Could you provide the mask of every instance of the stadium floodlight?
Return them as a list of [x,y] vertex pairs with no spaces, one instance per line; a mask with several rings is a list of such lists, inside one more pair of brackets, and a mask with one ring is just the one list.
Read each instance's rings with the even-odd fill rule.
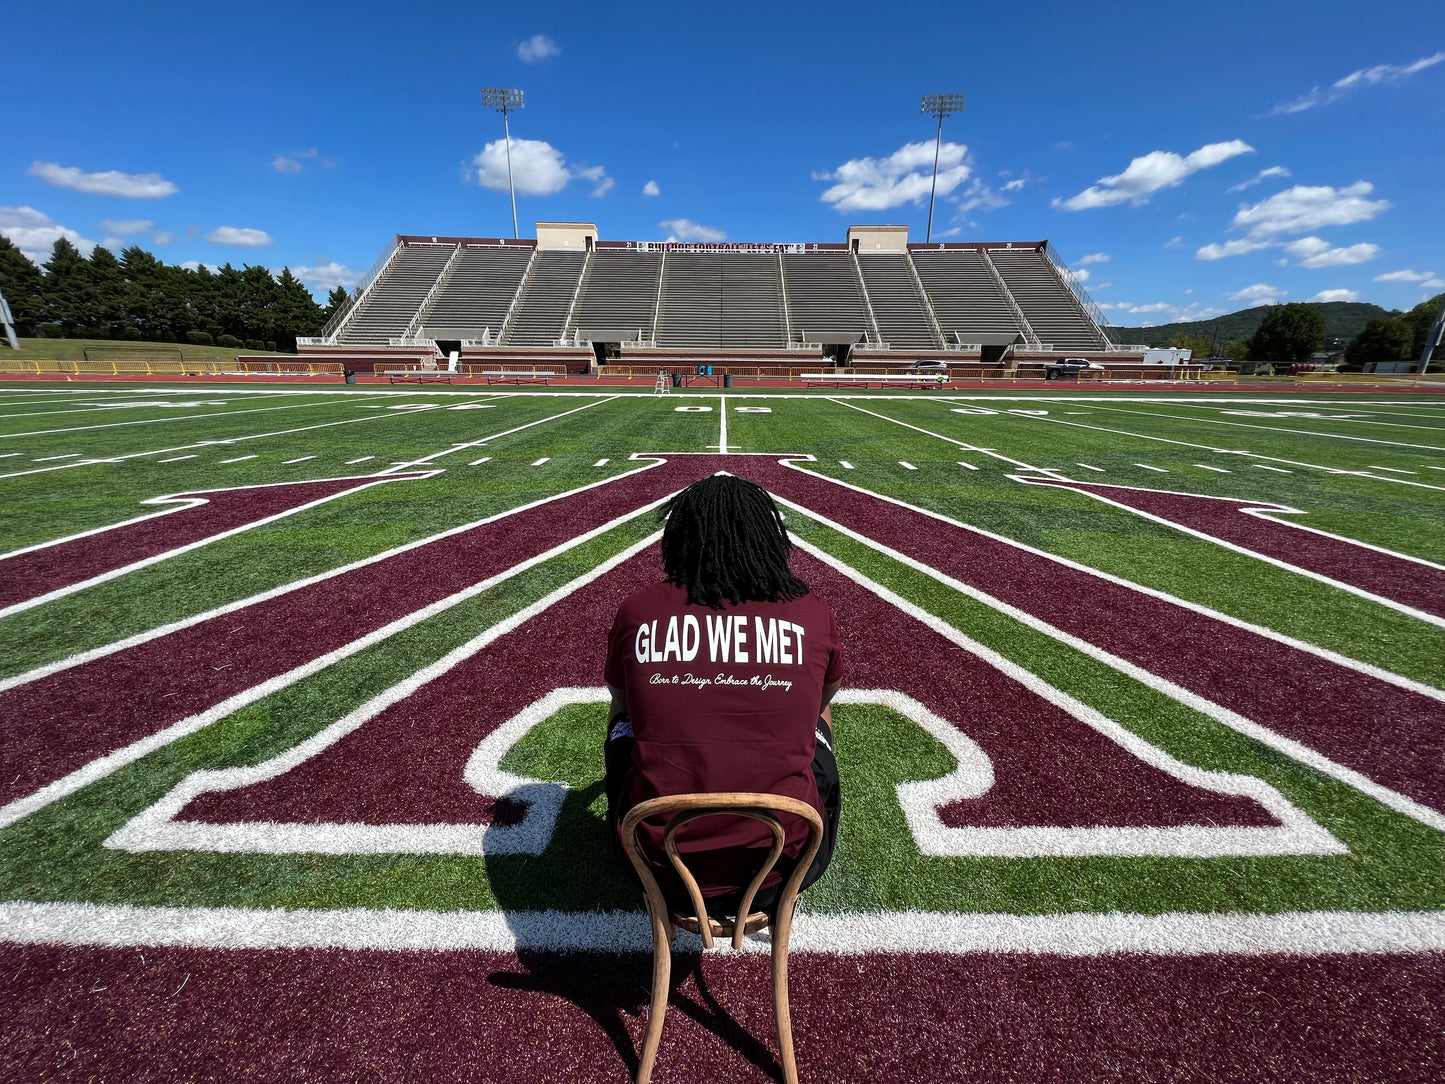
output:
[[524,94],[523,90],[512,88],[482,88],[481,93],[484,106],[494,108],[503,114],[509,185],[514,231],[514,239],[518,238],[517,218],[510,152],[510,136],[508,118],[510,112],[525,108]]
[[961,94],[924,94],[921,101],[921,114],[935,116],[938,120],[935,154],[926,241],[931,241],[931,232],[939,155],[941,147],[941,131],[944,118],[963,111],[965,96]]

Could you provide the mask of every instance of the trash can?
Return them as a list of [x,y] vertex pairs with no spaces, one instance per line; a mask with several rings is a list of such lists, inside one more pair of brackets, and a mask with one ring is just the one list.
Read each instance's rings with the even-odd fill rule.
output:
[[356,375],[354,370],[346,369],[344,372],[345,383],[354,385],[356,382]]
[[683,378],[681,373],[673,373],[671,376],[671,386],[675,388],[681,388],[683,385]]
[[729,388],[733,387],[733,377],[731,373],[723,375],[723,388]]

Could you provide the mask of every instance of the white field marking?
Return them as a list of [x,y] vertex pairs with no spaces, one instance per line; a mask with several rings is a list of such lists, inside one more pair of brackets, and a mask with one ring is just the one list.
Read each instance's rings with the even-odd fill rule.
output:
[[[297,506],[141,559],[78,582],[0,609],[0,619],[81,591],[197,549],[385,482],[429,478],[440,472],[419,472],[414,475],[372,479],[368,476],[357,480],[363,484]],[[159,512],[135,517],[109,526],[97,528],[0,554],[0,561],[84,538],[96,536],[124,527],[208,504],[207,498],[179,495],[158,497],[141,501],[141,505],[173,505]],[[266,488],[289,483],[265,483],[207,492],[232,492],[236,490]]]
[[605,465],[611,461],[607,458],[603,458],[594,463],[594,467],[600,467]]
[[768,407],[744,406],[734,407],[734,412],[741,413],[766,414],[772,413],[772,408]]
[[493,403],[480,402],[473,404],[464,404],[448,407],[446,409],[455,411],[468,410],[493,409],[497,406]]
[[1067,411],[1063,412],[1069,415],[1078,416],[1085,416],[1092,412],[1074,411]]
[[0,474],[0,479],[4,479],[102,463],[117,463],[129,460],[197,448],[231,445],[248,441],[338,426],[362,423],[396,418],[401,415],[379,414],[276,431],[260,433],[225,439],[202,440],[183,445],[127,454],[106,458],[85,459],[56,466]]
[[0,434],[0,439],[8,439],[50,434],[89,431],[109,428],[157,424],[216,417],[229,417],[252,413],[299,409],[316,408],[337,405],[337,403],[320,402],[250,408],[242,410],[213,412],[211,413],[147,419],[136,419],[127,421],[9,434]]
[[982,407],[957,407],[951,408],[951,412],[959,414],[972,415],[996,415],[998,411]]
[[1217,473],[1232,473],[1228,469],[1204,464],[1193,464],[1198,468]]
[[222,464],[229,464],[259,458],[255,454],[243,456],[218,461]]
[[1399,468],[1395,468],[1375,465],[1368,465],[1369,469],[1376,470],[1382,470],[1388,472],[1414,475],[1419,472]]
[[46,462],[62,460],[72,458],[78,458],[82,453],[68,453],[66,454],[58,455],[35,459],[31,462]]
[[721,453],[726,455],[729,451],[727,425],[727,396],[719,396],[720,401],[719,410],[720,420],[719,443],[708,448],[715,448]]
[[[1001,953],[1084,958],[1122,954],[1164,957],[1225,955],[1249,957],[1410,954],[1445,951],[1445,911],[1375,912],[1346,911],[1129,913],[1117,911],[1019,915],[1000,913],[905,911],[818,913],[803,910],[795,917],[789,948],[794,955],[832,956]],[[172,947],[291,950],[340,948],[356,951],[419,952],[437,951],[648,953],[653,946],[648,919],[643,912],[454,910],[192,907],[14,901],[0,904],[0,939],[11,944],[54,944],[116,948]],[[771,942],[764,932],[744,939],[744,953],[769,954]],[[679,933],[674,942],[676,950],[695,952],[702,946],[695,934]]]
[[915,471],[918,469],[916,466],[906,461],[898,461],[900,466],[901,466],[908,470]]
[[534,467],[543,465],[548,462],[550,462],[550,457],[541,457],[530,464]]
[[632,470],[547,497],[407,543],[336,568],[291,582],[231,603],[96,647],[0,680],[0,693],[59,672],[146,643],[217,617],[227,615],[390,558],[471,530],[601,486],[613,484],[637,473],[663,465],[664,460],[654,459]]
[[[1226,540],[1109,498],[1091,490],[1075,490],[1101,502],[1238,554],[1307,578],[1430,624],[1445,628],[1445,618],[1419,609],[1314,571]],[[1445,573],[1445,565],[1277,517],[1289,515],[1306,515],[1303,510],[1267,502],[1253,502],[1202,494],[1186,494],[1196,499],[1218,500],[1237,505],[1253,504],[1257,507],[1238,507],[1236,511],[1271,523],[1303,531]],[[1179,496],[1183,494],[1132,486],[1100,483],[1082,483],[1095,487]],[[1011,475],[1011,479],[1027,484],[1039,484],[1037,480],[1021,475]]]
[[1348,475],[1405,485],[1440,490],[1445,488],[1400,478],[1371,474],[1366,471],[1350,470],[1235,449],[1225,449],[1210,445],[1110,428],[1092,424],[1066,421],[1060,418],[1039,418],[1029,419],[1021,415],[1027,420],[1034,420],[1092,430],[1209,451],[1219,454],[1242,455],[1307,469],[1320,470],[1331,474]]
[[1044,416],[1048,414],[1047,410],[1026,409],[1014,408],[1009,408],[1006,413],[1040,416]]
[[855,469],[852,463],[842,460],[838,460],[839,463],[844,469],[851,470]]
[[1445,447],[1413,444],[1390,440],[1345,434],[1294,429],[1285,427],[1236,422],[1215,418],[1202,418],[1109,406],[1101,402],[1098,408],[1127,414],[1151,416],[1198,424],[1232,426],[1289,433],[1295,435],[1311,435],[1334,439],[1380,444],[1389,446],[1439,451],[1445,451]]
[[[1310,747],[1278,733],[1148,670],[959,580],[786,499],[774,497],[780,503],[793,508],[849,538],[926,575],[940,583],[1070,647],[1189,708],[1357,790],[1392,809],[1437,830],[1445,832],[1445,815],[1334,761]],[[1334,663],[1438,701],[1445,701],[1445,692],[1257,626],[1095,571],[1097,576],[1282,643]],[[1010,544],[1071,567],[1089,570],[1014,542]]]
[[1264,464],[1250,464],[1256,469],[1263,469],[1269,471],[1280,473],[1293,473],[1293,471]]
[[193,453],[191,454],[181,455],[158,460],[157,463],[168,463],[197,458],[197,454]]
[[1245,855],[1349,853],[1346,846],[1264,780],[1248,774],[1204,769],[1184,763],[1108,717],[925,610],[803,540],[793,536],[794,544],[836,568],[839,572],[1147,764],[1192,787],[1213,793],[1249,798],[1265,808],[1281,823],[1277,826],[1069,827],[948,827],[940,820],[939,809],[955,801],[981,797],[993,786],[994,776],[988,756],[954,726],[911,698],[890,690],[843,690],[835,698],[838,703],[880,703],[904,715],[942,743],[959,763],[954,771],[938,779],[897,784],[898,798],[920,853],[937,856],[1052,857],[1088,855],[1202,857]]
[[[0,418],[35,417],[48,417],[63,414],[82,412],[115,411],[121,409],[148,408],[162,407],[173,408],[181,406],[194,407],[204,405],[228,405],[227,401],[191,402],[187,403],[126,400],[92,402],[70,409],[41,412],[34,412],[0,415]],[[73,402],[73,400],[49,400],[53,402]],[[22,403],[16,405],[39,405],[39,403]]]
[[947,442],[964,449],[993,457],[1024,469],[1038,469],[1022,461],[998,453],[991,449],[984,448],[938,434],[914,425],[854,405],[837,396],[829,396],[827,401],[833,402],[880,419]]
[[364,456],[352,460],[346,461],[345,465],[354,465],[373,460],[376,456]]
[[1101,468],[1092,465],[1080,462],[1081,463],[1076,463],[1077,466],[1094,471],[1103,473],[1107,471],[1103,468]]
[[456,444],[444,450],[403,463],[396,464],[378,473],[384,475],[400,468],[426,464],[440,457],[467,449],[483,446],[494,440],[600,405],[604,404],[618,397],[614,395],[557,414],[520,425],[473,441]]
[[23,454],[19,452],[12,452],[0,454],[0,459],[10,458],[19,456]]
[[[278,777],[334,745],[372,719],[477,654],[481,650],[660,540],[659,530],[490,627],[436,661],[395,684],[299,744],[258,764],[226,769],[205,769],[192,772],[155,804],[143,810],[104,841],[106,848],[131,851],[186,850],[261,853],[524,853],[539,854],[545,849],[567,788],[487,769],[485,752],[468,762],[467,781],[474,785],[501,782],[503,776],[526,788],[526,800],[541,803],[536,819],[530,812],[515,832],[486,825],[424,824],[397,825],[245,823],[220,824],[175,820],[176,815],[195,797],[206,792],[236,790]],[[536,715],[552,698],[543,698],[509,722],[507,747],[558,708]],[[562,689],[553,694],[558,706],[608,699],[606,689]],[[484,740],[478,752],[492,747]]]
[[679,406],[674,408],[674,412],[711,412],[713,408],[709,406],[702,406]]
[[1426,469],[1430,469],[1440,471],[1445,471],[1445,467],[1437,466],[1427,466]]
[[1169,473],[1169,471],[1165,469],[1150,465],[1141,463],[1134,463],[1135,466],[1144,469],[1161,473]]
[[292,465],[298,463],[305,462],[317,458],[316,454],[300,457],[285,461],[284,460],[282,465]]
[[[1269,411],[1241,410],[1222,410],[1218,413],[1238,416],[1287,419],[1294,418],[1338,422],[1348,422],[1377,425],[1386,427],[1418,429],[1439,433],[1439,426],[1418,426],[1408,423],[1395,423],[1377,420],[1381,415],[1365,412],[1360,414],[1322,413],[1318,411],[1301,411],[1291,410]],[[1213,420],[1182,415],[1176,415],[1182,420]],[[1183,404],[1189,406],[1196,406],[1196,404]],[[1321,404],[1323,409],[1329,409]]]
[[[1036,557],[1088,575],[1290,647],[1430,699],[1445,702],[1445,691],[1374,665],[1210,608],[1201,604],[1117,576],[922,507],[825,475],[805,470],[796,464],[807,461],[801,458],[779,458],[780,465],[880,501],[893,504],[967,532],[995,541]],[[775,500],[793,507],[833,529],[967,593],[975,590],[912,559],[801,506],[775,495]],[[1019,610],[1020,620],[1034,620]],[[993,602],[999,609],[1008,604]],[[1445,828],[1445,816],[1441,816],[1441,825]],[[0,681],[0,692],[6,687]],[[978,594],[971,597],[988,597]]]
[[471,461],[467,464],[470,466],[476,466],[491,461],[492,457],[487,456]]
[[971,463],[963,461],[957,461],[958,465],[970,470],[975,471],[979,470],[979,467]]
[[440,409],[440,404],[428,403],[404,403],[402,404],[388,405],[383,409],[397,411],[416,411],[436,409]]

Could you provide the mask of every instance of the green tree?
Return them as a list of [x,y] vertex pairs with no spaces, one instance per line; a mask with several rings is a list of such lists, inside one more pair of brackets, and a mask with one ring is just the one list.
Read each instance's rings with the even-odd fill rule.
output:
[[[1400,317],[1401,321],[1409,327],[1411,334],[1411,340],[1408,356],[1413,359],[1418,359],[1422,354],[1426,338],[1441,305],[1445,300],[1445,293],[1441,293],[1419,304]],[[1434,360],[1439,361],[1438,354]]]
[[323,312],[323,326],[329,323],[337,314],[345,309],[352,299],[344,286],[338,285],[329,292],[327,304]]
[[275,339],[275,308],[277,300],[277,286],[268,268],[261,265],[247,265],[241,272],[242,283],[241,304],[244,333],[242,339],[266,341]]
[[324,321],[323,311],[304,284],[291,273],[289,267],[283,269],[277,281],[274,315],[275,339],[278,349],[284,352],[295,352],[297,336],[313,336],[319,331]]
[[7,237],[0,235],[0,288],[11,308],[16,324],[17,333],[21,336],[34,336],[42,319],[43,303],[42,291],[43,279],[39,268]]
[[1322,346],[1325,340],[1326,328],[1325,320],[1315,307],[1304,303],[1290,303],[1271,307],[1259,327],[1249,340],[1249,355],[1256,359],[1289,364],[1301,364],[1309,361],[1312,354]]
[[1346,363],[1349,368],[1357,370],[1370,363],[1401,361],[1409,358],[1413,336],[1413,327],[1402,316],[1371,319],[1346,349]]
[[92,314],[94,322],[87,330],[100,337],[114,337],[119,335],[126,321],[126,287],[123,270],[115,255],[107,248],[97,245],[91,254],[89,265],[90,288],[92,293]]
[[54,244],[50,258],[45,265],[45,276],[42,289],[46,316],[50,322],[59,324],[64,335],[71,336],[82,329],[93,327],[96,323],[94,290],[91,284],[88,262],[67,238],[61,237]]
[[1207,358],[1211,355],[1212,349],[1210,340],[1202,337],[1183,333],[1173,335],[1169,344],[1172,347],[1190,350],[1195,360],[1202,360]]

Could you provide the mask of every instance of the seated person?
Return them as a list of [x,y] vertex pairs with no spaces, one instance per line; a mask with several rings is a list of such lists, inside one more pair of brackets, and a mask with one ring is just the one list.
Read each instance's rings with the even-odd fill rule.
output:
[[[633,873],[620,847],[619,826],[631,806],[651,798],[689,793],[756,792],[789,796],[811,804],[823,816],[824,840],[801,885],[806,888],[821,876],[833,856],[840,811],[840,791],[832,738],[830,701],[840,685],[842,665],[838,628],[829,606],[792,573],[787,562],[791,546],[774,501],[763,487],[722,473],[702,480],[677,493],[666,507],[661,550],[665,581],[632,594],[621,604],[609,634],[605,676],[612,701],[604,752],[609,820],[624,868]],[[677,832],[678,850],[702,888],[710,912],[727,915],[766,857],[773,837],[765,825],[742,817],[718,816],[697,820]],[[807,826],[801,819],[783,816],[787,838],[784,854],[758,894],[754,908],[770,911],[807,838]],[[665,825],[647,822],[639,834],[668,899],[687,900],[661,845]]]

